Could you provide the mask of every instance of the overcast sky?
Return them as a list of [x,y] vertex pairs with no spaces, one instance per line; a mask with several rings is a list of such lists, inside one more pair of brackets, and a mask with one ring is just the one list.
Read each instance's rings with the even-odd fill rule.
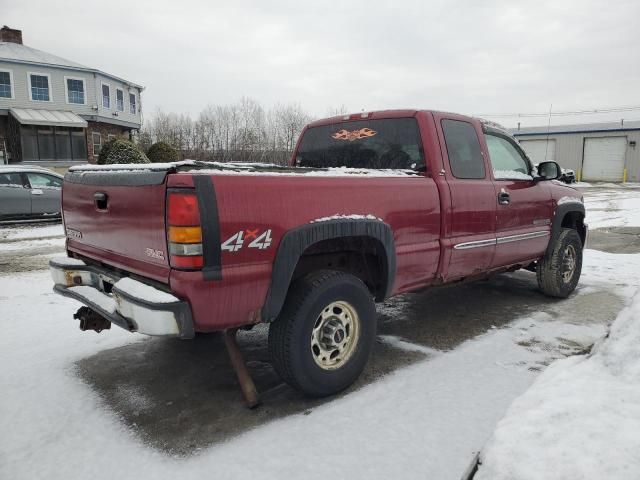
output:
[[[143,104],[146,117],[158,109],[196,114],[206,105],[232,103],[244,95],[256,99],[266,107],[278,103],[298,102],[314,116],[326,116],[330,109],[344,105],[351,111],[409,107],[429,108],[474,114],[529,112],[562,111],[602,107],[640,105],[640,1],[425,1],[273,1],[110,0],[106,2],[55,0],[0,0],[1,22],[22,30],[25,44],[144,85]],[[640,111],[553,119],[552,124],[640,118]],[[505,125],[546,125],[546,119],[495,118]]]

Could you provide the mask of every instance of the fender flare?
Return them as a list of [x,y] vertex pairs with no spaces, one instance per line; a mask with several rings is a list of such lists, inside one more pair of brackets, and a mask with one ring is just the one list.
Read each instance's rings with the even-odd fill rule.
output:
[[552,222],[550,239],[547,247],[546,254],[548,256],[552,254],[554,245],[556,240],[560,234],[562,227],[562,222],[567,214],[576,212],[582,214],[583,219],[585,215],[585,209],[584,204],[576,202],[571,203],[557,205],[555,215]]
[[396,254],[393,233],[389,225],[380,220],[362,219],[337,218],[331,220],[306,224],[287,231],[283,236],[278,248],[274,261],[269,290],[262,311],[262,322],[271,322],[278,316],[284,304],[293,274],[300,258],[308,247],[321,241],[353,236],[370,237],[379,241],[385,250],[386,262],[386,288],[383,296],[375,299],[380,301],[388,297],[392,291],[395,280],[396,270]]

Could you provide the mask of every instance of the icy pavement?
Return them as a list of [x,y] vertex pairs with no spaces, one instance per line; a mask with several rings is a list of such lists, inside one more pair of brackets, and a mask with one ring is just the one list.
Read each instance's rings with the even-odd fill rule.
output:
[[[232,373],[216,338],[185,342],[145,338],[114,328],[101,334],[79,331],[71,317],[79,304],[53,294],[48,273],[42,269],[0,276],[0,355],[3,365],[0,376],[0,478],[22,479],[115,478],[203,478],[215,474],[215,478],[413,478],[458,479],[477,451],[481,449],[510,405],[553,360],[582,351],[601,336],[639,284],[640,255],[587,251],[579,292],[563,302],[548,299],[536,291],[534,274],[521,271],[487,281],[393,298],[380,309],[379,338],[370,366],[360,382],[343,396],[321,401],[307,401],[278,381],[267,361],[263,330],[243,334],[240,339],[265,404],[255,412],[243,409]],[[34,236],[15,240],[34,243]]]
[[583,187],[579,189],[585,194],[585,208],[587,212],[586,221],[591,229],[611,227],[625,227],[629,226],[640,227],[640,184],[630,184],[625,187],[621,187],[610,184],[596,184],[583,190]]
[[59,255],[64,247],[64,231],[61,223],[31,224],[24,223],[18,226],[0,226],[0,276],[29,271],[40,270],[46,268],[51,255]]

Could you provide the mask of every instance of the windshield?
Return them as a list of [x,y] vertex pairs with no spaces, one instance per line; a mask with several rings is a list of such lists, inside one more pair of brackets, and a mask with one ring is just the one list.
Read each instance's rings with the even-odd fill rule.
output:
[[299,146],[296,158],[296,166],[319,168],[326,167],[339,167],[385,169],[421,169],[425,166],[418,128],[415,118],[395,118],[388,119],[353,121],[309,128],[304,134]]

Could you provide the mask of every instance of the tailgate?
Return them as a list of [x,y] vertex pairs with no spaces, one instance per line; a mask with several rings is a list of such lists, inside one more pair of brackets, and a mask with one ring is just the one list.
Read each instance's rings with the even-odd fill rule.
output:
[[63,189],[63,212],[68,250],[121,269],[167,283],[169,276],[169,270],[165,222],[166,170],[117,170],[79,169],[75,168],[66,174]]

